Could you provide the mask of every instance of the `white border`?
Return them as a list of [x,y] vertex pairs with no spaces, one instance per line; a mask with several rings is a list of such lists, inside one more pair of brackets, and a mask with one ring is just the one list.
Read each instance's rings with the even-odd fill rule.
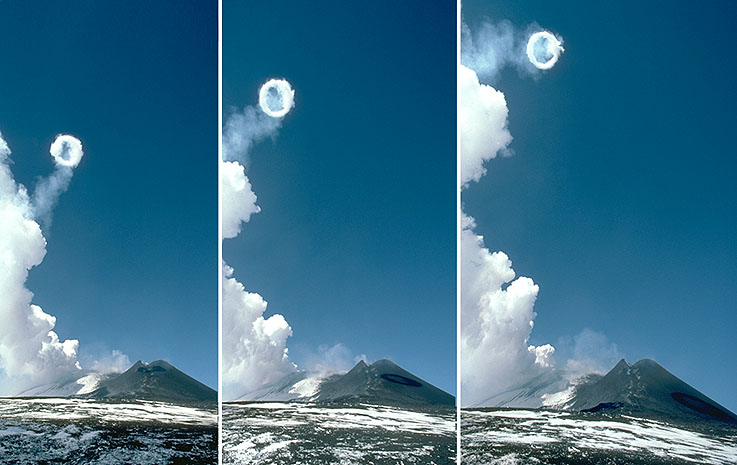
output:
[[457,196],[456,203],[457,209],[456,213],[457,217],[456,236],[456,429],[457,434],[456,447],[457,452],[456,459],[456,463],[461,464],[461,355],[460,351],[461,333],[461,271],[460,267],[461,225],[461,208],[460,139],[459,112],[460,93],[458,83],[458,73],[460,68],[461,50],[460,39],[461,27],[461,1],[457,0],[456,22],[456,115],[456,143],[457,183],[456,190]]
[[221,175],[222,145],[222,0],[218,0],[218,129],[218,148],[217,152],[218,174],[217,184],[218,194],[218,235],[217,239],[218,243],[217,279],[218,285],[218,437],[218,464],[222,465],[222,394],[222,280],[222,208],[221,183],[220,179]]

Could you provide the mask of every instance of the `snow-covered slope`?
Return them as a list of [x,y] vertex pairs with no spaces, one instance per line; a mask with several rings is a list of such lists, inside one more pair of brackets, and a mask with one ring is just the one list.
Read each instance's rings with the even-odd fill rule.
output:
[[515,386],[493,395],[473,407],[507,407],[530,408],[540,408],[545,407],[556,408],[563,405],[572,396],[572,384],[556,371],[543,373],[522,384]]
[[240,401],[278,401],[309,400],[313,398],[326,375],[305,371],[298,371],[288,375],[274,383],[269,384],[255,391],[247,393],[237,398]]
[[65,382],[53,383],[37,386],[23,391],[18,394],[19,397],[68,397],[88,394],[98,388],[100,383],[105,380],[117,375],[114,374],[104,374],[89,372],[82,372],[79,377],[71,379]]

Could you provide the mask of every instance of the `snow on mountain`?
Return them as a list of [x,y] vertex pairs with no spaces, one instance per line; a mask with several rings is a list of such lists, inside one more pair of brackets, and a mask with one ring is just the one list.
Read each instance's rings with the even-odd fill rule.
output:
[[90,372],[82,372],[79,377],[67,381],[42,385],[27,389],[18,394],[19,397],[67,397],[87,394],[95,390],[101,382],[115,375],[116,374],[105,374]]
[[555,408],[563,404],[571,395],[572,384],[556,371],[542,373],[526,382],[491,396],[473,407],[508,407],[531,408],[540,408],[544,407]]
[[314,397],[315,393],[325,376],[320,374],[306,371],[300,371],[291,373],[276,382],[267,385],[255,391],[246,393],[237,398],[238,401],[278,401],[309,400]]

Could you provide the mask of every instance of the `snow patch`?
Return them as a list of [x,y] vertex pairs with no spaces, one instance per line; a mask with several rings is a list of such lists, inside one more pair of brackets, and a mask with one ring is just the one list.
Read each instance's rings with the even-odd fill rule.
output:
[[77,395],[81,395],[90,393],[96,390],[104,376],[98,373],[91,373],[87,375],[82,377],[75,382],[80,386],[82,387],[76,392]]
[[565,405],[572,400],[575,394],[576,386],[571,386],[564,390],[550,394],[542,394],[542,406],[549,408],[564,408]]
[[301,398],[307,398],[315,396],[318,392],[321,385],[325,378],[315,377],[307,378],[294,384],[289,391],[290,394],[294,394]]

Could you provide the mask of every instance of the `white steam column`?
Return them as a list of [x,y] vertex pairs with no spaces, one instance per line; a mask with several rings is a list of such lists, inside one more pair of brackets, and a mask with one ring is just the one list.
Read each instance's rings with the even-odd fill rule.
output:
[[[251,292],[233,276],[234,270],[223,261],[222,300],[222,379],[224,400],[236,400],[295,371],[297,367],[288,358],[287,340],[292,334],[292,330],[285,318],[277,313],[265,318],[267,301],[256,292]],[[253,143],[268,137],[275,137],[284,117],[294,106],[294,91],[288,81],[281,79],[269,79],[259,89],[259,104],[246,107],[243,112],[231,115],[225,123],[223,134],[223,159],[221,167],[222,229],[223,239],[239,236],[242,225],[250,220],[250,216],[261,211],[244,166]]]

